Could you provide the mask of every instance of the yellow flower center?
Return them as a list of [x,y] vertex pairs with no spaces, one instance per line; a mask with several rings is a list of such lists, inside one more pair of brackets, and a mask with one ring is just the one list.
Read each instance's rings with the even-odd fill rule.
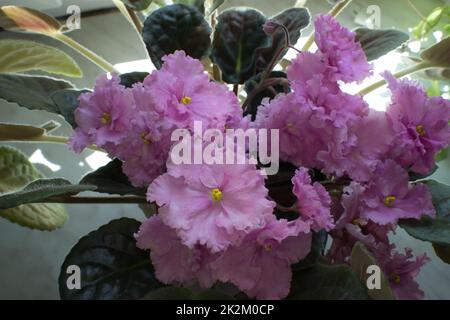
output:
[[220,201],[222,197],[222,193],[220,189],[216,188],[215,188],[211,190],[211,196],[214,202],[220,202]]
[[264,248],[267,252],[271,252],[273,248],[271,244],[266,244],[265,243]]
[[188,105],[191,103],[191,97],[185,96],[181,99],[181,103],[187,106]]
[[101,123],[104,125],[109,124],[111,121],[111,115],[108,113],[103,113],[102,117],[101,118]]
[[393,281],[397,284],[400,284],[401,280],[401,277],[399,275],[395,274],[392,276]]
[[416,130],[420,137],[421,135],[421,137],[425,136],[426,132],[425,133],[424,126],[422,125],[417,125],[416,128]]
[[353,220],[352,223],[354,225],[359,226],[361,227],[366,225],[367,223],[368,222],[360,218],[357,218]]
[[147,133],[146,132],[142,132],[140,136],[144,143],[145,144],[147,145],[151,143],[151,140],[146,137],[147,135]]
[[396,199],[396,197],[394,196],[388,196],[384,198],[384,204],[389,207],[392,206]]

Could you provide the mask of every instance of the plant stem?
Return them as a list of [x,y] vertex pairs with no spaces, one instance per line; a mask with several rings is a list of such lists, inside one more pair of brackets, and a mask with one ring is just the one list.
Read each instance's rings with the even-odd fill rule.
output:
[[131,204],[148,203],[145,197],[131,196],[123,197],[119,196],[103,197],[97,197],[75,196],[74,197],[68,196],[54,196],[56,197],[51,197],[35,202],[38,203],[58,203],[81,204]]
[[331,10],[328,14],[334,17],[338,16],[347,6],[351,1],[352,0],[345,0],[338,2]]
[[238,96],[239,90],[239,84],[234,84],[233,87],[233,91],[236,96]]
[[135,27],[139,34],[141,34],[143,28],[143,24],[142,22],[137,15],[135,11],[128,7],[127,8],[128,14],[129,14]]
[[[60,136],[47,135],[43,135],[41,136],[36,137],[32,138],[27,139],[29,140],[19,139],[14,139],[2,140],[5,141],[26,142],[44,142],[53,143],[68,144],[69,140],[68,137]],[[106,152],[104,150],[94,145],[90,145],[86,148],[96,151]]]
[[247,107],[250,102],[257,94],[266,89],[272,86],[279,84],[284,86],[288,86],[289,82],[287,79],[279,77],[280,78],[271,78],[267,79],[264,81],[259,83],[250,93],[247,97],[242,106],[243,110],[246,110]]
[[296,202],[290,207],[283,206],[277,203],[276,206],[279,211],[282,212],[288,213],[293,211],[297,211],[298,209],[298,203]]
[[68,137],[58,136],[42,135],[42,136],[31,139],[33,141],[48,142],[52,142],[66,144],[68,143]]
[[131,23],[132,23],[131,17],[129,15],[126,5],[120,0],[112,0],[112,1],[117,8],[126,19]]
[[143,28],[142,23],[135,13],[134,11],[121,1],[119,0],[113,0],[113,2],[118,9],[127,20],[135,27],[139,34],[140,32],[141,34],[142,28]]
[[272,71],[278,62],[280,58],[280,57],[284,52],[287,49],[291,46],[289,32],[287,28],[283,25],[281,24],[280,23],[278,27],[282,29],[284,33],[285,44],[284,46],[279,48],[279,49],[272,59],[269,66],[267,68],[264,73],[260,82],[261,83],[262,83],[267,79],[268,79]]
[[309,51],[308,50],[314,42],[314,31],[312,31],[301,50],[303,52]]
[[[328,14],[334,17],[335,17],[340,14],[345,7],[352,1],[350,0],[345,0],[338,2],[329,12]],[[314,42],[314,32],[313,30],[302,48],[301,51],[307,51]]]
[[[415,72],[429,68],[433,67],[433,65],[428,62],[424,61],[423,62],[416,64],[393,74],[396,78],[400,78],[409,74],[415,73]],[[374,83],[365,88],[358,92],[359,95],[363,96],[381,87],[386,84],[386,80],[385,79],[381,79],[381,80]]]
[[75,50],[103,69],[108,72],[115,73],[119,73],[114,67],[114,66],[105,60],[101,57],[85,47],[71,38],[62,33],[51,34],[53,38],[62,42]]

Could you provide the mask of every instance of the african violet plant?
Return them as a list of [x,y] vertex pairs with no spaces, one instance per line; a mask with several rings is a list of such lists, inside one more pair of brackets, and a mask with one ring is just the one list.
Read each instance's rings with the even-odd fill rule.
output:
[[[40,127],[0,123],[0,140],[67,143],[76,154],[86,148],[104,151],[114,160],[74,184],[64,179],[47,179],[35,169],[21,152],[9,146],[0,146],[0,216],[27,227],[46,230],[62,227],[68,216],[60,203],[139,203],[148,215],[142,223],[130,218],[116,219],[80,239],[64,260],[59,279],[61,299],[213,298],[300,299],[415,299],[424,297],[414,278],[429,258],[425,254],[414,257],[410,249],[396,248],[388,236],[400,226],[415,238],[432,242],[438,255],[448,263],[450,187],[425,178],[436,170],[435,156],[450,143],[450,102],[440,97],[429,98],[417,83],[399,78],[419,70],[450,66],[448,37],[422,53],[421,61],[397,73],[383,72],[384,79],[352,95],[341,90],[341,83],[360,82],[371,74],[371,61],[407,42],[408,36],[400,31],[361,29],[351,32],[337,21],[336,15],[351,1],[341,1],[329,12],[312,18],[314,30],[301,50],[293,47],[310,20],[309,10],[295,6],[271,18],[252,8],[233,8],[217,13],[222,1],[203,1],[165,6],[151,13],[142,25],[134,10],[144,10],[151,1],[113,1],[141,34],[156,71],[119,74],[111,64],[67,36],[58,21],[34,9],[12,6],[1,7],[0,26],[6,30],[37,33],[59,40],[81,53],[108,73],[99,76],[93,90],[79,90],[65,80],[17,73],[32,70],[81,77],[81,71],[72,58],[50,46],[23,40],[0,40],[0,97],[25,108],[59,113],[75,130],[69,138],[50,135],[58,124],[51,122]],[[176,164],[169,154],[176,144],[170,137],[176,128],[190,134],[198,122],[202,129],[216,129],[219,133],[232,129],[278,129],[279,141],[270,138],[269,146],[279,142],[280,164],[277,174],[261,176],[265,163],[223,164],[217,163]],[[387,83],[393,99],[385,112],[370,110],[363,96]],[[67,268],[72,265],[81,267],[81,289],[69,289]],[[372,265],[380,266],[381,288],[366,286],[370,276],[365,270]],[[290,47],[299,52],[291,62],[282,58]],[[228,141],[224,148],[214,149],[216,156],[237,146]],[[111,194],[106,196],[81,196],[84,191]],[[315,41],[318,49],[307,51]],[[273,71],[278,64],[283,70]]]

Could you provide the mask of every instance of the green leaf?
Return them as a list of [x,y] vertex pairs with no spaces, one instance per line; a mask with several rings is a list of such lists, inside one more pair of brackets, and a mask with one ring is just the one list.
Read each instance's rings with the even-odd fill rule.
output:
[[74,195],[80,192],[87,191],[92,191],[96,189],[96,187],[91,185],[74,185],[62,178],[55,178],[53,179],[39,179],[31,182],[20,190],[5,194],[0,195],[0,210],[16,207],[23,204],[40,202],[53,196],[64,195]]
[[[28,204],[20,205],[16,207],[8,209],[0,209],[0,216],[4,217],[11,221],[33,229],[46,230],[53,230],[62,226],[66,221],[68,217],[67,212],[61,204],[40,203],[38,204]],[[25,155],[16,149],[5,146],[0,146],[0,193],[11,192],[18,190],[28,183],[35,180],[44,178],[44,176],[30,163]],[[8,199],[9,195],[2,195],[1,199]]]
[[269,190],[269,196],[277,203],[283,205],[281,206],[289,207],[293,206],[297,200],[296,196],[292,193],[292,183],[291,181],[295,174],[297,168],[292,164],[287,162],[281,161],[279,165],[279,169],[277,174],[273,175],[269,175],[267,179],[266,184]]
[[436,164],[435,166],[430,172],[426,174],[422,174],[416,173],[412,171],[410,171],[408,172],[409,176],[409,180],[411,181],[415,181],[424,179],[432,175],[437,171],[439,167]]
[[49,35],[57,34],[61,28],[61,24],[54,18],[44,13],[34,9],[17,6],[2,6],[0,9],[0,28],[10,31],[38,33]]
[[355,30],[356,36],[356,41],[360,42],[368,61],[374,60],[380,57],[397,48],[408,40],[409,38],[408,34],[398,30],[388,29],[380,30],[364,28],[359,28]]
[[[275,98],[279,93],[285,93],[289,92],[287,77],[286,73],[279,71],[272,71],[265,81],[273,81],[274,84],[260,91],[256,94],[253,94],[252,91],[257,88],[260,83],[262,78],[265,74],[265,72],[261,72],[246,81],[244,85],[244,89],[247,94],[248,103],[246,107],[244,112],[244,116],[251,114],[251,120],[255,121],[257,112],[262,103],[262,99],[269,98],[270,101]],[[278,83],[274,81],[278,78]]]
[[33,76],[14,74],[0,74],[0,97],[10,102],[17,103],[20,107],[25,107],[31,110],[42,110],[63,116],[65,120],[75,128],[76,124],[74,118],[74,112],[78,104],[78,99],[79,95],[90,91],[86,90],[79,90],[73,89],[72,85],[66,81],[53,79],[49,77]]
[[327,234],[325,230],[321,230],[321,231],[313,233],[312,237],[311,250],[307,256],[296,264],[292,266],[293,270],[299,270],[308,268],[314,266],[322,255],[322,252],[325,248],[327,240]]
[[178,4],[174,4],[161,8],[155,11],[145,20],[143,30],[143,38],[148,52],[155,67],[159,69],[162,65],[162,57],[167,54],[171,54],[177,50],[184,50],[186,54],[196,59],[201,59],[209,53],[211,29],[201,12],[194,7]]
[[448,6],[441,6],[443,7],[438,7],[433,10],[429,16],[419,22],[419,24],[414,27],[411,32],[414,37],[418,39],[424,38],[426,36],[433,30],[433,28],[437,26],[445,12],[448,12],[450,7]]
[[[365,246],[361,243],[357,242],[354,246],[352,250],[351,257],[351,267],[353,271],[357,274],[360,280],[363,284],[367,282],[368,277],[371,275],[367,273],[368,267],[374,265],[378,265],[376,260],[369,252]],[[390,287],[389,281],[383,273],[381,273],[381,289],[368,289],[368,294],[371,299],[376,300],[395,300],[395,296]]]
[[153,215],[157,214],[158,208],[159,207],[155,204],[157,203],[139,203],[138,206],[147,218],[148,218]]
[[12,124],[0,123],[0,141],[17,140],[21,140],[28,141],[40,137],[47,131],[42,128],[34,127],[35,126],[22,125]]
[[79,96],[84,93],[91,92],[88,90],[84,90],[66,89],[64,90],[59,90],[52,93],[50,95],[55,107],[53,112],[56,113],[61,114],[68,123],[74,128],[78,127],[77,126],[74,116],[75,109],[79,106]]
[[[439,81],[435,79],[431,81],[431,85],[426,89],[426,92],[429,97],[436,97],[441,96],[442,93],[441,93]],[[437,71],[437,69],[432,69],[428,70],[424,70],[425,72],[428,71],[433,71],[432,76],[434,73],[434,71]],[[450,70],[449,68],[448,70]]]
[[438,162],[445,160],[448,156],[449,155],[449,151],[450,147],[448,147],[444,149],[439,152],[435,157],[435,161]]
[[54,92],[59,90],[73,88],[71,84],[62,80],[58,80],[48,77],[13,74],[0,74],[0,98],[7,100],[9,102],[16,103],[20,106],[25,107],[31,110],[43,110],[54,113],[59,113],[59,109],[55,104],[50,96]]
[[218,16],[218,20],[214,35],[211,56],[213,63],[219,66],[222,72],[223,80],[228,83],[235,84],[242,84],[256,74],[256,67],[257,59],[260,54],[258,49],[270,47],[271,43],[271,38],[264,33],[262,26],[266,21],[266,17],[259,11],[252,9],[239,8],[226,10]]
[[84,185],[93,185],[97,187],[96,192],[112,194],[127,195],[127,194],[138,195],[142,196],[145,195],[145,188],[137,188],[131,185],[129,181],[127,176],[123,173],[122,168],[122,163],[119,159],[114,159],[106,165],[100,168],[95,171],[88,174],[82,178],[79,184]]
[[437,256],[444,262],[448,264],[450,264],[450,246],[438,245],[440,244],[433,243],[433,247]]
[[71,77],[82,77],[82,71],[74,60],[64,52],[56,48],[31,41],[25,40],[11,40],[0,40],[0,72],[5,73],[22,72],[34,70],[44,71],[50,73],[63,75]]
[[131,88],[133,84],[140,82],[143,82],[144,80],[149,74],[148,72],[130,72],[132,73],[127,73],[119,75],[120,79],[120,84],[128,88]]
[[423,60],[428,62],[434,66],[441,67],[450,68],[450,54],[449,56],[450,48],[450,36],[449,36],[425,50],[420,55]]
[[434,206],[436,210],[436,218],[431,218],[425,215],[421,220],[407,219],[400,221],[399,225],[410,235],[415,238],[425,241],[427,241],[446,246],[450,245],[450,186],[431,180],[425,182],[432,196]]
[[[287,28],[289,34],[290,42],[294,44],[297,42],[301,34],[301,30],[309,25],[310,19],[310,14],[306,8],[290,8],[284,11],[269,19],[274,20],[283,25]],[[262,48],[258,49],[259,56],[257,59],[257,72],[265,70],[268,65],[270,64],[274,57],[285,45],[285,33],[280,27],[272,36],[271,45],[266,48]],[[288,50],[287,49],[279,56],[278,61],[281,59]]]
[[148,8],[152,2],[152,0],[120,0],[123,2],[130,8],[136,11],[142,11]]
[[432,81],[431,85],[428,89],[427,87],[427,92],[428,96],[440,96],[442,95],[439,81],[449,81],[450,79],[450,68],[429,68],[431,69],[426,69],[418,72],[417,75],[418,76],[424,79]]
[[450,36],[450,24],[447,24],[443,26],[444,35],[448,36],[449,34]]
[[[62,265],[58,281],[61,299],[80,300],[103,299],[107,300],[126,299],[140,299],[153,290],[164,287],[155,277],[148,252],[137,248],[134,236],[141,223],[131,218],[121,218],[110,222],[80,239],[66,257]],[[67,268],[72,265],[79,266],[81,273],[81,290],[68,290],[67,283],[71,274],[67,272]]]
[[356,274],[348,267],[344,265],[333,265],[317,264],[312,267],[294,272],[291,287],[291,291],[287,299],[298,299],[341,300],[364,300],[368,298],[366,287],[361,282]]

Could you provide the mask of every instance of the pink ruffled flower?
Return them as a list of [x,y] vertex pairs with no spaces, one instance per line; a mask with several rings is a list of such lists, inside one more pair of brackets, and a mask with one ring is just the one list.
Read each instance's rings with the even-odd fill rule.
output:
[[334,204],[333,210],[333,214],[336,220],[336,226],[331,232],[333,242],[326,256],[334,263],[350,263],[351,254],[354,244],[358,241],[362,243],[372,252],[384,252],[392,250],[395,247],[389,241],[388,234],[396,228],[393,224],[385,225],[379,225],[361,216],[361,204],[365,189],[360,183],[352,182],[350,185],[344,188],[341,203],[338,205]]
[[306,168],[299,168],[292,179],[293,187],[293,192],[298,200],[298,207],[301,219],[302,220],[311,224],[311,228],[316,232],[322,229],[329,231],[334,227],[333,219],[330,212],[331,203],[331,199],[325,188],[319,182],[312,183],[311,179]]
[[123,161],[122,169],[134,186],[139,187],[148,186],[156,177],[165,172],[165,166],[170,148],[172,143],[170,137],[174,127],[169,123],[165,121],[159,113],[155,111],[154,103],[151,99],[149,94],[141,84],[135,84],[132,89],[136,109],[132,119],[130,119],[130,128],[120,144],[115,149],[115,155]]
[[288,71],[288,79],[292,82],[292,86],[294,93],[299,99],[303,99],[303,107],[307,107],[315,111],[317,117],[319,122],[330,119],[337,123],[337,125],[344,125],[348,119],[355,119],[358,117],[367,115],[368,111],[368,106],[361,97],[350,95],[341,91],[337,83],[329,78],[326,71],[328,68],[323,64],[322,59],[319,54],[301,53],[297,57],[292,63]]
[[[282,299],[289,294],[292,276],[291,265],[303,258],[309,253],[311,245],[311,233],[300,233],[285,220],[276,220],[273,215],[263,228],[250,233],[239,246],[231,246],[212,263],[212,267],[217,277],[220,281],[233,283],[250,297],[258,299]],[[305,225],[303,232],[308,232],[308,226]]]
[[387,111],[387,114],[395,134],[396,140],[395,148],[391,151],[393,156],[402,166],[407,167],[411,166],[412,170],[418,173],[425,174],[429,173],[435,166],[434,156],[442,149],[449,145],[450,141],[450,101],[439,97],[428,98],[426,93],[418,84],[408,80],[397,80],[389,73],[385,71],[384,76],[388,82],[390,90],[392,91],[392,102]]
[[382,253],[380,257],[377,258],[384,273],[387,277],[397,299],[404,300],[423,299],[424,294],[417,283],[414,279],[419,273],[421,268],[430,260],[425,254],[417,256],[415,260],[411,260],[413,257],[412,250],[408,248],[405,250],[405,254],[393,251],[388,254]]
[[80,95],[78,108],[75,111],[75,119],[77,126],[75,132],[70,139],[70,146],[74,151],[80,153],[88,144],[94,144],[109,149],[113,149],[115,145],[119,144],[130,127],[130,119],[134,111],[133,97],[131,91],[120,85],[120,80],[117,75],[113,75],[109,80],[106,74],[97,79],[93,93],[84,93]]
[[165,223],[176,230],[183,243],[191,248],[199,244],[208,247],[213,253],[226,249],[229,245],[238,244],[246,234],[254,229],[263,226],[267,215],[271,215],[275,204],[267,199],[268,191],[264,185],[264,178],[254,165],[246,164],[224,165],[215,164],[209,165],[204,164],[196,165],[176,165],[169,162],[167,168],[167,173],[162,175],[153,181],[148,190],[147,197],[149,201],[155,201],[160,207],[159,214]]
[[[263,100],[263,104],[258,108],[258,112],[254,123],[254,127],[268,129],[279,129],[279,145],[280,159],[300,165],[307,165],[312,167],[316,164],[315,157],[317,150],[321,145],[319,140],[312,151],[306,148],[313,145],[313,141],[306,133],[310,127],[307,121],[310,114],[309,110],[304,110],[294,103],[295,96],[291,93],[287,95],[282,94],[271,100]],[[269,139],[269,148],[272,142]]]
[[319,53],[302,52],[293,60],[287,69],[287,75],[292,87],[296,91],[303,91],[302,87],[309,81],[318,75],[321,75],[322,85],[326,86],[331,92],[339,92],[339,87],[336,81],[328,77],[331,67],[327,65],[326,61],[323,56]]
[[314,167],[322,170],[326,173],[338,176],[351,172],[347,156],[357,144],[358,138],[353,129],[369,112],[368,106],[361,97],[349,95],[330,84],[329,80],[322,74],[316,74],[302,85],[294,88],[295,106],[304,110],[304,114],[309,114],[299,128],[302,134],[301,145],[305,149],[298,153],[299,157],[295,164],[301,166]]
[[135,237],[137,241],[137,247],[144,250],[150,249],[150,255],[157,279],[166,284],[188,284],[197,280],[200,285],[205,288],[211,287],[215,281],[210,266],[215,257],[210,253],[204,247],[198,246],[192,249],[183,244],[176,234],[175,230],[165,225],[161,220],[159,216],[152,216],[143,223]]
[[315,41],[328,64],[332,69],[330,77],[336,80],[341,80],[345,82],[361,81],[365,78],[370,75],[372,67],[368,62],[360,43],[355,40],[355,34],[346,28],[340,25],[335,18],[330,15],[319,15],[315,21]]
[[396,223],[398,219],[407,218],[411,218],[420,219],[422,215],[435,216],[435,211],[431,199],[431,195],[425,185],[419,183],[413,186],[410,186],[407,172],[399,165],[391,160],[387,160],[379,164],[365,190],[362,197],[361,214],[363,218],[369,219],[381,225]]
[[225,85],[216,83],[210,81],[208,76],[204,71],[203,66],[200,61],[187,56],[183,51],[177,51],[174,53],[163,57],[164,64],[160,70],[155,71],[144,80],[145,87],[151,95],[157,106],[157,111],[164,115],[164,119],[170,122],[179,128],[193,128],[193,120],[202,121],[203,129],[210,128],[224,129],[228,122],[235,122],[236,118],[242,118],[242,111],[240,107],[236,96]]
[[328,68],[317,54],[303,53],[298,55],[288,70],[288,77],[292,84],[293,92],[287,95],[280,95],[269,103],[265,102],[258,110],[255,122],[257,128],[280,129],[280,158],[295,165],[321,169],[328,173],[340,176],[351,171],[346,156],[351,153],[358,141],[353,128],[368,114],[368,107],[361,97],[353,96],[342,92],[336,82],[327,78],[326,70]]
[[[345,144],[348,146],[341,152],[334,152],[329,154],[336,155],[334,160],[328,163],[336,162],[335,167],[340,168],[352,179],[359,182],[365,182],[370,179],[379,162],[387,158],[390,150],[394,143],[394,134],[387,120],[385,112],[370,110],[368,115],[355,123],[349,129],[350,133],[349,136],[353,137],[353,142]],[[340,144],[332,144],[336,148],[340,148]]]
[[123,141],[116,149],[116,154],[123,162],[122,168],[132,184],[137,187],[147,187],[156,177],[165,172],[165,166],[170,148],[171,144],[170,135],[160,132],[157,127],[158,122],[155,123],[150,113],[138,113],[139,117],[131,121],[132,126]]

